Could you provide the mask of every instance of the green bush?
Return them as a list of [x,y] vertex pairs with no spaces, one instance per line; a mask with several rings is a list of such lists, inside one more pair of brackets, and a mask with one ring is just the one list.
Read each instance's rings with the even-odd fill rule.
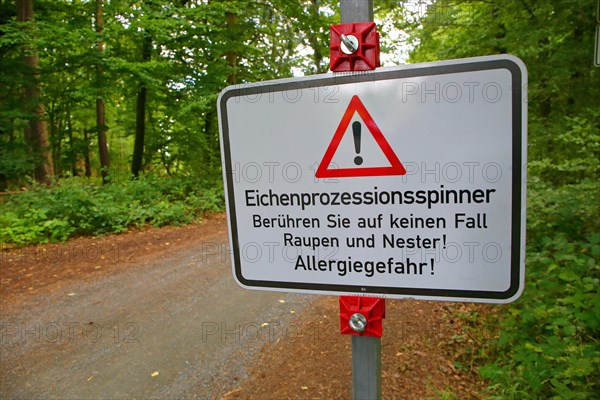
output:
[[146,177],[139,180],[101,185],[83,178],[77,178],[61,180],[49,188],[34,183],[24,191],[5,197],[0,213],[0,243],[22,245],[64,240],[75,235],[96,235],[121,232],[131,227],[150,225],[157,226],[186,224],[206,213],[223,210],[223,191],[221,183],[206,182],[187,177],[160,178]]
[[600,391],[600,273],[599,265],[600,245],[599,184],[598,186],[600,139],[598,124],[599,112],[594,108],[585,108],[577,115],[556,117],[553,121],[533,115],[530,126],[530,151],[528,195],[526,278],[525,291],[520,299],[503,310],[498,340],[490,345],[488,363],[480,369],[482,376],[489,379],[491,399],[598,399]]
[[600,255],[600,236],[598,229],[597,187],[591,182],[586,182],[553,188],[549,185],[533,184],[530,190],[530,214],[528,218],[528,240],[526,276],[526,286],[523,296],[510,307],[500,326],[500,335],[494,346],[495,355],[489,364],[480,369],[482,376],[491,380],[494,399],[597,399],[600,392],[600,270],[598,262]]

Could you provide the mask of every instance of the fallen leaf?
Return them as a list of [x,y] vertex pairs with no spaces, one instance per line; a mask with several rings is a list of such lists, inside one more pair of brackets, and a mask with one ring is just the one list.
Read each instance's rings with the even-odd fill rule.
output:
[[232,394],[236,393],[242,390],[242,388],[237,388],[228,392],[223,395],[223,398],[227,397]]
[[154,371],[153,373],[152,371],[151,377],[155,377],[159,375],[159,371]]

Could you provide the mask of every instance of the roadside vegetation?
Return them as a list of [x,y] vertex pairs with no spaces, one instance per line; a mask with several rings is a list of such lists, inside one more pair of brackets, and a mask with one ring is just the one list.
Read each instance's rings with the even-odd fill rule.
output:
[[593,57],[596,4],[592,1],[575,2],[559,0],[542,2],[507,0],[502,2],[454,1],[438,1],[429,8],[427,16],[419,21],[423,29],[412,31],[416,46],[411,55],[411,61],[416,62],[499,53],[511,53],[521,58],[527,66],[529,75],[529,141],[526,281],[524,295],[512,305],[502,307],[488,322],[490,327],[497,325],[497,338],[480,349],[478,362],[481,376],[491,381],[487,397],[495,399],[596,399],[600,390],[600,217],[599,213],[600,127],[600,70],[593,65]]
[[[23,245],[65,240],[76,235],[100,235],[148,225],[186,224],[208,212],[224,210],[215,101],[220,90],[228,85],[292,76],[293,70],[311,74],[327,71],[328,24],[339,21],[337,1],[259,1],[189,1],[119,2],[35,1],[35,13],[24,13],[31,0],[0,4],[0,192],[0,243]],[[544,0],[507,0],[500,2],[439,0],[428,6],[426,15],[413,2],[376,1],[376,15],[382,23],[383,53],[401,48],[386,34],[393,29],[404,32],[403,40],[410,46],[410,63],[504,53],[520,56],[528,68],[529,147],[526,287],[521,299],[487,316],[486,326],[498,332],[495,339],[486,343],[469,362],[490,384],[485,396],[496,399],[595,399],[600,391],[600,182],[600,69],[593,64],[597,1]]]
[[74,236],[118,233],[134,227],[174,225],[186,224],[199,219],[206,213],[222,211],[224,207],[222,185],[217,182],[207,182],[187,177],[158,178],[150,176],[136,180],[132,180],[106,185],[83,178],[62,179],[50,187],[33,183],[17,194],[7,196],[0,212],[0,243],[22,245],[62,241]]

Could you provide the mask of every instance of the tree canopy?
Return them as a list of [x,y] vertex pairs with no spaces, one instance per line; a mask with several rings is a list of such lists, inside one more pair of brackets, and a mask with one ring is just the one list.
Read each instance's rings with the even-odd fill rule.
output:
[[[20,182],[26,176],[32,176],[36,167],[47,166],[45,181],[51,176],[94,175],[119,176],[137,175],[143,170],[167,174],[217,174],[219,169],[215,100],[223,86],[291,76],[294,68],[305,73],[325,72],[328,41],[328,26],[334,15],[334,1],[237,0],[117,1],[20,0],[15,3],[3,1],[0,7],[0,69],[2,92],[0,100],[0,188]],[[28,125],[41,122],[47,126],[47,142],[36,145],[28,133]],[[17,18],[22,7],[31,10],[30,19]],[[103,146],[107,150],[106,160],[102,159]]]

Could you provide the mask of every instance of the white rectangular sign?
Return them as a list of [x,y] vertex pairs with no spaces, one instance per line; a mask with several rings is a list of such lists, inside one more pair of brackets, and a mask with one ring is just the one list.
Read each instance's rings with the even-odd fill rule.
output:
[[220,95],[218,105],[233,271],[236,281],[245,288],[256,289],[404,298],[504,303],[513,301],[522,293],[524,277],[526,166],[526,68],[520,59],[504,55],[378,69],[368,73],[328,74],[227,87]]

